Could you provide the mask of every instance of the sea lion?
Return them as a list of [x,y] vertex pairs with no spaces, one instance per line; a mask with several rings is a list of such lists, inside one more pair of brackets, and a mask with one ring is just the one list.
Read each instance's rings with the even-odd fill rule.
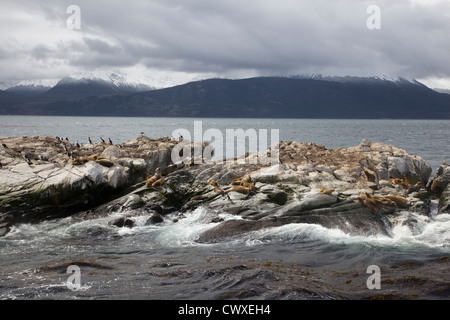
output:
[[[233,179],[231,183],[232,187],[231,189],[227,190],[227,192],[231,191],[236,191],[242,193],[249,194],[250,192],[255,190],[255,186],[254,185],[251,181],[252,181],[250,175],[245,176],[247,177],[242,177]],[[236,187],[234,190],[233,189],[233,187]],[[240,187],[242,188],[236,188]]]
[[86,162],[85,159],[80,158],[76,158],[74,159],[70,162],[74,165],[81,165],[85,163]]
[[230,184],[233,185],[240,186],[244,186],[248,187],[253,183],[251,183],[252,181],[250,175],[245,176],[247,177],[239,177],[232,180]]
[[368,195],[364,193],[359,194],[361,195],[355,200],[357,201],[368,208],[373,212],[377,212],[380,210],[381,204],[376,201],[373,199]]
[[160,167],[156,168],[155,173],[154,175],[146,179],[146,187],[150,187],[151,186],[158,180],[162,178],[162,171]]
[[389,179],[389,182],[396,185],[400,185],[405,189],[407,189],[412,186],[412,184],[404,174],[403,178],[397,178]]
[[392,201],[396,204],[397,207],[402,208],[407,208],[408,206],[407,199],[401,196],[397,195],[389,195],[384,197]]
[[98,159],[97,155],[92,155],[88,157],[87,160],[90,161],[94,161],[98,160]]
[[229,189],[224,192],[228,193],[234,191],[239,193],[248,195],[251,194],[249,193],[255,189],[253,187],[253,189],[249,187],[241,186],[234,185]]
[[208,196],[202,195],[197,195],[192,197],[191,196],[190,201],[203,200],[208,199]]
[[241,186],[248,187],[253,187],[251,186],[255,187],[254,186],[252,183],[252,181],[250,175],[245,176],[247,177],[242,178],[241,182]]
[[[107,159],[101,158],[93,161],[105,167],[113,167],[114,165],[115,164],[111,161]],[[88,160],[87,158],[86,160]]]
[[213,186],[214,188],[214,192],[221,195],[226,195],[229,200],[231,200],[229,196],[223,189],[219,187],[218,183],[214,179],[210,179],[209,184]]
[[320,189],[320,193],[325,194],[330,194],[334,192],[336,190],[334,189],[324,187]]
[[154,182],[152,183],[152,187],[156,187],[164,185],[164,181],[165,182],[163,177],[160,178]]
[[230,184],[233,185],[241,185],[242,177],[238,178],[236,178],[232,180]]
[[376,196],[369,195],[365,193],[361,193],[359,197],[355,200],[372,210],[373,212],[377,212],[381,209],[381,205],[385,205],[398,208],[407,208],[408,204],[406,198],[398,195]]

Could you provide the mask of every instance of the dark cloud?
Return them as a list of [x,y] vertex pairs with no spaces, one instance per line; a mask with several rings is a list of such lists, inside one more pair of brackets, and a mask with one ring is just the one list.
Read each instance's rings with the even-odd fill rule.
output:
[[[437,77],[450,78],[450,66],[447,62],[450,45],[450,3],[446,1],[423,1],[417,0],[377,1],[381,11],[381,30],[369,30],[365,24],[370,14],[366,10],[373,1],[349,0],[318,0],[314,1],[280,0],[229,0],[115,1],[77,1],[81,11],[81,30],[68,31],[64,23],[68,16],[66,9],[73,1],[57,1],[45,0],[33,5],[33,12],[38,18],[28,22],[26,27],[17,26],[17,31],[12,31],[10,37],[23,47],[23,56],[29,55],[34,60],[50,62],[55,59],[66,66],[60,72],[75,71],[140,66],[153,70],[194,74],[212,74],[223,75],[248,73],[254,75],[312,73],[336,75],[387,75],[417,78]],[[25,41],[27,27],[33,33],[33,25],[43,32],[41,40],[38,33],[31,41]],[[19,1],[21,6],[14,6],[12,0],[7,7],[12,11],[25,7],[29,1]],[[0,43],[0,65],[4,62],[6,48]],[[12,16],[20,17],[20,13],[12,12]]]
[[45,45],[41,44],[39,44],[33,48],[30,52],[31,55],[34,59],[45,60],[53,56],[54,51],[50,48]]

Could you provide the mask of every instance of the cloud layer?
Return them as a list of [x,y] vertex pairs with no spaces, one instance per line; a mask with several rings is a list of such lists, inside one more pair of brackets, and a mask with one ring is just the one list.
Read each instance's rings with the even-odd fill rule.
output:
[[[123,71],[177,79],[181,82],[189,80],[196,76],[241,77],[261,75],[281,75],[310,74],[366,76],[371,75],[401,76],[419,79],[450,79],[449,55],[450,51],[450,1],[395,0],[364,1],[358,0],[248,0],[242,1],[232,0],[110,1],[59,1],[54,0],[32,1],[7,1],[2,2],[0,17],[1,32],[0,41],[0,82],[50,78],[57,79],[74,72],[91,71]],[[66,21],[70,15],[66,8],[75,3],[81,10],[81,30],[69,30]],[[380,7],[381,30],[369,30],[366,23],[371,14],[366,10],[372,3]]]

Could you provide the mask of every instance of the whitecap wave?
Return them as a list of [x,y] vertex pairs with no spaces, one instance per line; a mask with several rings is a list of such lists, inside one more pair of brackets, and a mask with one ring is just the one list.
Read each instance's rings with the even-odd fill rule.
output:
[[360,235],[352,235],[339,229],[330,229],[317,224],[290,224],[256,231],[246,234],[241,239],[235,241],[243,241],[248,245],[254,245],[271,242],[318,242],[330,244],[357,245],[367,245],[373,247],[396,248],[419,250],[435,249],[439,251],[450,253],[450,214],[441,214],[434,217],[429,217],[419,214],[406,211],[392,219],[393,225],[389,235],[383,234],[366,236]]

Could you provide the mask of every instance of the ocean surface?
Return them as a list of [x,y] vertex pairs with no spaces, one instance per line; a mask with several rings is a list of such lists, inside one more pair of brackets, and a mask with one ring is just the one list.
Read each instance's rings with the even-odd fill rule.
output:
[[[399,214],[388,235],[353,236],[336,229],[329,229],[313,224],[293,224],[252,232],[235,239],[215,244],[200,244],[195,241],[201,232],[216,225],[208,222],[208,211],[200,207],[177,222],[172,222],[170,216],[160,225],[145,226],[146,216],[136,217],[137,226],[131,229],[108,226],[109,218],[74,222],[70,217],[33,224],[16,225],[8,235],[0,239],[0,299],[208,299],[281,299],[292,300],[337,299],[450,299],[450,214],[437,214],[435,207],[429,216],[406,211]],[[187,129],[194,134],[194,121],[202,121],[203,132],[210,128],[218,129],[225,134],[226,129],[279,129],[280,140],[322,143],[328,148],[348,147],[359,144],[363,138],[394,145],[426,160],[435,170],[443,160],[450,164],[450,121],[422,120],[323,120],[301,119],[202,119],[180,118],[99,118],[0,116],[0,137],[50,135],[66,137],[73,142],[86,143],[89,136],[94,141],[110,138],[116,143],[134,139],[142,132],[149,137],[171,136],[175,129]],[[79,280],[74,288],[67,281],[73,274],[68,272],[69,265],[79,267]],[[381,282],[378,289],[369,285],[377,274]],[[373,275],[370,266],[379,266],[380,273]],[[222,214],[225,220],[237,217]],[[129,215],[133,212],[123,212],[115,215]],[[415,221],[412,225],[402,221]]]

